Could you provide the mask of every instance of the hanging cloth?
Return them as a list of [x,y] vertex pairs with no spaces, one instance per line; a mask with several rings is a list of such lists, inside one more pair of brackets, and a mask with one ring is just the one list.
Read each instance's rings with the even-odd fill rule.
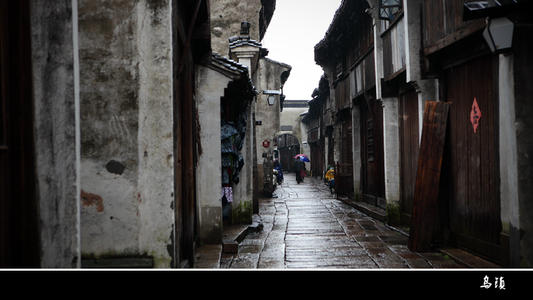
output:
[[223,187],[222,190],[222,194],[223,198],[225,196],[228,203],[232,203],[233,202],[233,198],[232,187]]

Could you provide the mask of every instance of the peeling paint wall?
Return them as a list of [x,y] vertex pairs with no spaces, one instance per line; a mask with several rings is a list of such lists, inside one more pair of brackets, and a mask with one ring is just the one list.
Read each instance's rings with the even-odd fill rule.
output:
[[81,93],[81,161],[82,215],[82,254],[94,256],[104,255],[117,256],[144,255],[153,256],[155,267],[169,267],[172,259],[167,247],[173,244],[174,211],[173,164],[172,68],[171,25],[171,4],[169,0],[151,1],[146,0],[126,1],[80,0],[79,12]]
[[[82,199],[81,215],[82,237],[82,254],[101,255],[136,254],[139,252],[137,237],[139,233],[137,185],[138,169],[138,98],[139,78],[137,48],[135,43],[136,33],[135,2],[127,1],[79,0],[79,23],[81,123],[81,187],[84,194],[99,198],[100,204],[92,205],[89,199]],[[112,159],[124,166],[121,173],[105,167]]]

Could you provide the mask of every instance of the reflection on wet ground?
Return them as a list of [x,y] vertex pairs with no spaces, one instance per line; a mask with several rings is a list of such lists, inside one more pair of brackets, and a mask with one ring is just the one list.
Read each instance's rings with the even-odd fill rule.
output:
[[237,254],[223,254],[220,264],[220,268],[273,269],[339,269],[372,269],[381,268],[392,269],[415,268],[465,268],[440,252],[432,253],[413,253],[407,247],[407,237],[380,221],[374,219],[337,199],[320,180],[307,177],[303,183],[297,184],[293,174],[286,174],[284,183],[275,190],[276,198],[260,199],[259,208],[259,215],[264,226],[262,231],[248,234],[240,244]]

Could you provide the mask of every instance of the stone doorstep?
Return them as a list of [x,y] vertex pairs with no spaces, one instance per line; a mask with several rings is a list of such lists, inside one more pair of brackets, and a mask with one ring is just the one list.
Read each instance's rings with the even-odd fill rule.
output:
[[[447,248],[443,249],[438,249],[437,251],[449,257],[459,264],[469,268],[502,268],[500,266],[461,249],[453,248]],[[337,199],[351,206],[373,218],[381,221],[386,222],[386,211],[382,209],[360,201],[356,202],[344,197],[340,197]],[[409,233],[399,228],[384,223],[387,227],[409,238]]]
[[250,233],[255,232],[259,232],[263,230],[263,225],[262,220],[260,216],[254,213],[252,224],[236,225],[229,226],[224,229],[222,246],[221,253],[228,254],[237,254],[239,245],[246,237]]
[[[465,266],[465,268],[477,268],[475,269],[484,268],[500,268],[502,267],[475,255],[464,250],[456,248],[444,248],[435,250],[441,253],[441,254],[446,255],[460,265]],[[408,238],[410,234],[401,229],[387,224],[384,224],[389,228],[398,232]]]
[[114,269],[116,268],[121,269],[138,269],[153,268],[154,266],[153,258],[149,257],[109,257],[107,258],[82,258],[82,268]]
[[369,216],[373,218],[381,221],[386,222],[386,212],[385,210],[361,201],[355,201],[351,200],[346,197],[340,197],[337,199],[353,207]]
[[465,266],[469,268],[484,269],[489,268],[494,269],[503,268],[496,264],[474,255],[464,250],[455,248],[446,248],[444,249],[440,249],[441,253],[448,256],[460,264]]
[[223,245],[217,244],[213,245],[204,245],[198,248],[195,254],[196,257],[195,261],[194,268],[201,268],[214,269],[219,268],[221,260],[222,246]]

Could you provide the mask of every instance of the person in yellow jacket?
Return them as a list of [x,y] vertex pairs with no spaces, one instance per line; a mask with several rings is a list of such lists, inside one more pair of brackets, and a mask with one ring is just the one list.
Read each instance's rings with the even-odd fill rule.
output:
[[333,167],[330,167],[328,171],[326,172],[325,177],[326,180],[330,189],[330,192],[333,193],[334,186],[334,182],[335,172]]

